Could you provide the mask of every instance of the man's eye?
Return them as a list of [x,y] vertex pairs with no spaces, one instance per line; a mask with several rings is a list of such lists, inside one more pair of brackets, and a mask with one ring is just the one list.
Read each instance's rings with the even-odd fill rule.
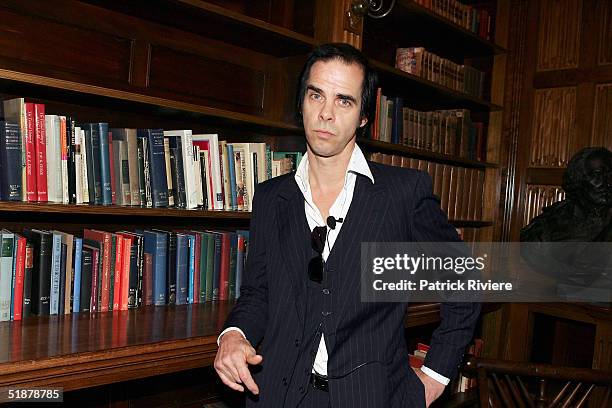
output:
[[351,105],[351,101],[347,99],[340,99],[339,102],[340,106],[345,107],[350,107]]
[[311,99],[316,100],[320,100],[322,98],[320,94],[314,93],[313,92],[310,96]]

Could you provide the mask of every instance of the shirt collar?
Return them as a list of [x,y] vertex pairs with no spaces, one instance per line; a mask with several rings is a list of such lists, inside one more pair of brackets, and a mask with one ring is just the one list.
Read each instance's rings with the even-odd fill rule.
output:
[[[374,185],[374,178],[363,153],[359,146],[355,144],[345,175],[345,184],[346,182],[346,177],[349,172],[366,176]],[[309,165],[308,152],[302,156],[302,157],[294,177],[298,185],[303,192],[309,190],[309,180],[308,175]]]

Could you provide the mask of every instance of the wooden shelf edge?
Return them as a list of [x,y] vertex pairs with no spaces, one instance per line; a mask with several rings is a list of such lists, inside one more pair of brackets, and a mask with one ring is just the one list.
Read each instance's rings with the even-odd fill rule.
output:
[[206,336],[112,349],[107,349],[102,351],[52,357],[38,360],[26,361],[3,365],[0,377],[0,387],[15,386],[25,387],[52,386],[60,386],[68,391],[122,381],[185,370],[191,368],[210,366],[214,360],[217,349],[216,336]]
[[51,203],[32,203],[4,201],[0,203],[0,212],[25,212],[82,214],[101,215],[159,217],[203,218],[246,219],[250,219],[252,213],[244,211],[213,211],[197,209],[153,208],[134,207],[113,205],[108,206],[81,204],[83,205]]
[[304,45],[313,47],[317,44],[314,38],[296,32],[264,21],[259,19],[244,15],[201,0],[177,0],[178,2],[215,14],[258,29],[280,35],[294,41],[303,43]]
[[416,75],[411,74],[398,69],[392,66],[376,60],[370,59],[370,63],[374,68],[395,76],[408,80],[420,83],[422,85],[435,89],[440,92],[444,93],[451,97],[458,99],[462,99],[481,106],[493,111],[498,111],[503,109],[502,106],[477,98],[465,93],[460,92],[436,83],[425,79]]
[[481,37],[475,33],[465,28],[421,5],[416,3],[414,0],[400,0],[399,5],[409,10],[415,10],[422,14],[426,14],[430,18],[434,19],[440,23],[460,32],[460,33],[469,37],[474,41],[478,42],[482,45],[490,48],[496,54],[504,54],[507,50],[494,42]]
[[404,155],[408,155],[448,164],[454,164],[462,166],[481,168],[499,168],[499,165],[495,163],[485,162],[463,158],[456,157],[424,150],[411,147],[400,144],[391,143],[368,139],[359,138],[357,142],[361,145]]
[[229,111],[221,109],[173,100],[104,87],[26,73],[4,69],[0,69],[0,79],[53,88],[91,95],[106,97],[130,102],[134,102],[163,107],[227,120],[233,122],[253,125],[291,132],[299,132],[303,130],[297,126],[242,113]]

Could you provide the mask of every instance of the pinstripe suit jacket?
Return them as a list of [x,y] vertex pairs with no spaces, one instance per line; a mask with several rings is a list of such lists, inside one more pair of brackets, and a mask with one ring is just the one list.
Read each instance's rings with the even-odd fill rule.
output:
[[[424,407],[424,391],[422,383],[409,367],[404,328],[406,303],[361,303],[360,298],[360,242],[459,241],[455,230],[439,207],[439,199],[432,194],[431,178],[425,172],[368,162],[374,178],[374,185],[366,176],[358,175],[353,199],[344,223],[330,256],[336,251],[342,251],[341,282],[333,299],[335,319],[334,327],[325,334],[329,354],[328,375],[337,377],[364,362],[378,360],[380,364],[368,364],[341,379],[330,380],[330,400],[333,407]],[[259,345],[264,362],[251,370],[261,392],[256,398],[249,394],[247,406],[276,408],[285,406],[287,393],[304,392],[306,374],[294,372],[298,359],[315,359],[301,348],[304,326],[308,256],[303,242],[309,237],[304,232],[305,217],[304,198],[291,174],[272,179],[258,185],[253,204],[250,247],[240,297],[226,321],[224,328],[234,326],[241,328],[253,346]],[[449,378],[454,377],[466,346],[471,339],[480,308],[477,304],[446,303],[441,305],[441,322],[432,337],[425,364],[433,370]]]

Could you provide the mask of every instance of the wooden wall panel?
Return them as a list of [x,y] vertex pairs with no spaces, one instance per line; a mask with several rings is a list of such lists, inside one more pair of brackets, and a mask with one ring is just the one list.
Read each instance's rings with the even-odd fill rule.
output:
[[596,17],[598,21],[599,40],[598,55],[598,64],[603,65],[612,64],[612,3],[608,1],[598,1],[596,9]]
[[131,47],[132,43],[131,39],[67,24],[62,24],[4,9],[0,9],[0,19],[2,23],[0,30],[0,57],[9,63],[20,64],[25,64],[38,71],[52,69],[63,72],[101,80],[113,80],[127,82],[129,75]]
[[611,150],[612,150],[612,84],[601,84],[596,86],[593,133],[591,139],[591,146],[603,146]]
[[221,104],[238,109],[246,113],[262,113],[263,109],[264,87],[266,83],[266,74],[262,71],[252,67],[243,66],[214,58],[214,55],[208,56],[184,52],[164,47],[153,46],[151,50],[150,65],[150,71],[148,83],[150,89],[166,91],[193,97],[205,103],[217,105]]
[[566,195],[560,186],[542,185],[527,185],[527,195],[525,203],[525,208],[522,226],[526,226],[534,218],[541,213],[543,208],[553,204],[555,202],[563,200]]
[[576,105],[576,87],[565,87],[564,88],[542,89],[536,91],[534,97],[534,109],[533,116],[531,152],[529,165],[536,167],[564,167],[567,163],[571,154],[570,144],[575,135]]
[[580,51],[581,16],[583,4],[582,0],[541,0],[540,5],[540,21],[538,33],[538,51],[537,70],[540,71],[573,68],[577,68]]

